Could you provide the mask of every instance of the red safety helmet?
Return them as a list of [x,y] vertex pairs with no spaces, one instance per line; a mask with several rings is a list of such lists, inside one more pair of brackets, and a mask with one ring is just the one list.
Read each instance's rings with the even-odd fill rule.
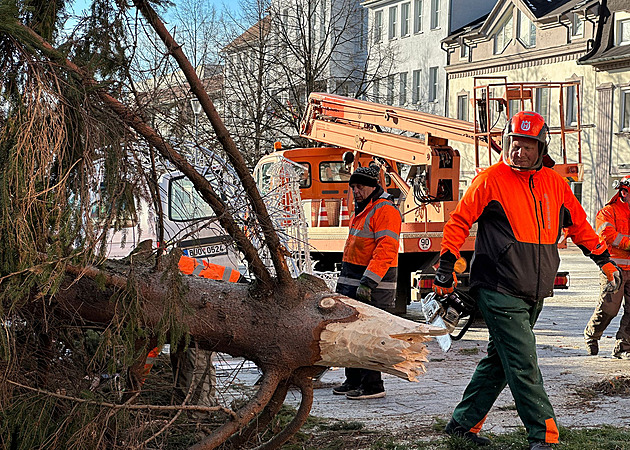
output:
[[521,111],[512,116],[505,128],[503,134],[503,148],[505,152],[509,151],[511,143],[510,138],[514,136],[530,138],[538,141],[539,153],[539,157],[535,164],[531,169],[538,169],[542,167],[543,157],[548,154],[549,133],[549,129],[543,117],[538,113],[531,111]]
[[[623,200],[621,193],[622,189],[628,193],[630,190],[630,174],[620,179],[614,181],[612,185],[613,189],[617,189],[618,190],[613,196],[607,203],[607,205],[615,202],[621,199]],[[625,199],[627,197],[627,193],[626,195]]]

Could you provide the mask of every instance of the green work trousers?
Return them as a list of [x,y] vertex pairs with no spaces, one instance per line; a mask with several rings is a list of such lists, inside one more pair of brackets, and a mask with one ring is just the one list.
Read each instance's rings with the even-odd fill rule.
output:
[[507,384],[512,392],[518,413],[528,433],[528,441],[558,442],[557,426],[554,412],[543,386],[543,380],[537,361],[535,336],[532,329],[542,309],[543,301],[533,304],[521,299],[491,290],[481,289],[477,293],[478,305],[489,331],[489,342],[486,356],[479,363],[474,374],[453,414],[453,418],[461,425],[474,431],[478,431],[486,416],[497,398]]

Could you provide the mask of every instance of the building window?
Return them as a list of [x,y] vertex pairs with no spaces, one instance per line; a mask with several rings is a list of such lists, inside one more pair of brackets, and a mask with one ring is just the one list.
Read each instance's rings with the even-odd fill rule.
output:
[[320,40],[322,43],[325,42],[327,33],[326,26],[327,21],[326,20],[326,6],[324,1],[323,0],[320,4],[320,15],[319,19],[320,25],[319,23],[320,33]]
[[367,27],[366,18],[366,13],[363,7],[360,11],[360,15],[359,44],[359,50],[362,51],[366,50],[367,39],[366,32]]
[[617,45],[630,45],[630,18],[623,20],[619,20],[616,27],[617,37],[616,41]]
[[458,119],[468,121],[468,96],[469,95],[466,94],[462,95],[458,95],[457,100],[457,117]]
[[565,125],[572,127],[577,125],[577,114],[578,104],[576,86],[567,86],[565,94]]
[[401,37],[410,35],[410,13],[411,3],[405,3],[401,5]]
[[509,116],[511,117],[516,113],[521,111],[521,100],[519,99],[513,99],[509,100]]
[[397,34],[397,6],[394,6],[389,8],[389,39],[393,39],[396,38]]
[[621,132],[630,132],[630,89],[626,89],[621,91]]
[[577,13],[573,12],[570,18],[571,20],[571,37],[579,37],[583,36],[584,31],[583,22],[579,15]]
[[583,188],[582,190],[583,184],[582,182],[571,182],[571,188],[573,192],[579,203],[582,203],[582,196]]
[[380,81],[379,79],[375,79],[374,81],[373,88],[373,92],[374,102],[378,102],[379,101],[380,93]]
[[412,101],[415,105],[416,104],[420,102],[420,90],[421,70],[414,70],[412,74]]
[[381,43],[383,38],[383,11],[381,10],[375,12],[374,21],[374,43]]
[[394,101],[394,92],[395,76],[393,75],[389,75],[387,79],[387,80],[386,103],[389,105],[393,105]]
[[423,31],[422,21],[423,17],[423,0],[414,0],[414,33],[418,33]]
[[435,29],[439,27],[440,13],[440,0],[431,0],[431,29]]
[[460,59],[465,59],[469,57],[469,53],[470,47],[462,41],[460,47]]
[[407,102],[407,72],[401,72],[399,75],[399,105],[402,106],[406,104]]
[[536,28],[533,22],[523,13],[519,9],[518,14],[518,19],[519,23],[518,30],[518,40],[522,43],[524,47],[529,48],[535,47],[536,43]]
[[437,99],[438,81],[438,67],[430,67],[429,70],[429,101],[434,103]]
[[494,37],[494,54],[500,54],[506,49],[512,38],[512,31],[513,17],[511,11],[508,16],[502,23]]
[[537,88],[535,92],[535,111],[539,113],[545,120],[547,123],[549,119],[549,88]]

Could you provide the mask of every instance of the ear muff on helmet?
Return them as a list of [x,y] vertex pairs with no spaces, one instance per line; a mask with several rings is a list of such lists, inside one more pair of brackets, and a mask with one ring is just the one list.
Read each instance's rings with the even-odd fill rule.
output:
[[504,152],[508,152],[511,145],[511,137],[525,137],[538,141],[539,157],[535,165],[532,169],[539,169],[542,165],[542,159],[548,152],[548,146],[550,138],[549,133],[549,129],[544,119],[540,114],[530,111],[522,111],[515,114],[509,121],[504,129],[502,140]]
[[630,188],[630,175],[629,175],[617,180],[615,180],[612,187],[615,189],[624,189],[629,190]]

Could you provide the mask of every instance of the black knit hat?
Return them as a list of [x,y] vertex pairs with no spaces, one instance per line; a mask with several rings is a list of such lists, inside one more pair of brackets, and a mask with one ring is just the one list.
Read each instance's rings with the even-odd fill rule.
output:
[[360,184],[366,186],[372,187],[376,187],[378,184],[379,169],[371,167],[358,167],[355,171],[351,176],[349,180],[349,185],[356,184]]

